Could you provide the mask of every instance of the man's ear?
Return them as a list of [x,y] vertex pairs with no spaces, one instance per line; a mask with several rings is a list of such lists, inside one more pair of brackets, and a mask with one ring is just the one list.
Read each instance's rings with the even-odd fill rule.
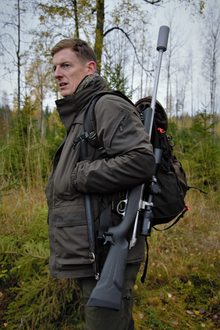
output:
[[94,61],[91,61],[87,63],[88,73],[88,75],[91,75],[95,73],[96,71],[96,65]]

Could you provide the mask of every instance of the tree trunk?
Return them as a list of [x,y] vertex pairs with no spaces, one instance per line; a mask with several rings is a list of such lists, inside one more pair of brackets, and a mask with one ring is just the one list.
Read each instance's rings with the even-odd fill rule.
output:
[[17,61],[18,77],[17,83],[18,93],[18,106],[17,104],[18,110],[18,118],[20,115],[20,0],[17,0],[18,12],[18,38],[17,55]]
[[101,69],[101,61],[103,45],[103,38],[104,20],[104,0],[96,0],[97,21],[96,26],[96,36],[94,49],[97,59],[97,72],[100,73]]
[[134,52],[133,59],[132,71],[131,80],[131,90],[133,96],[133,92],[134,78],[135,64],[135,54]]
[[75,25],[75,31],[74,36],[77,38],[79,38],[79,30],[78,19],[77,4],[77,0],[72,0],[74,13]]

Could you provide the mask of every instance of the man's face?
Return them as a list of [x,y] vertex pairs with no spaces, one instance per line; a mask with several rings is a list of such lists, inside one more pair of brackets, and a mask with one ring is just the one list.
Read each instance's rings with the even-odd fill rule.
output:
[[[53,58],[54,76],[57,81],[59,85],[60,91],[62,96],[65,97],[74,93],[79,84],[84,78],[86,76],[95,73],[95,66],[93,65],[94,62],[89,62],[85,63],[81,62],[73,51],[69,47],[61,50],[54,54]],[[91,63],[92,63],[92,69],[91,67]]]

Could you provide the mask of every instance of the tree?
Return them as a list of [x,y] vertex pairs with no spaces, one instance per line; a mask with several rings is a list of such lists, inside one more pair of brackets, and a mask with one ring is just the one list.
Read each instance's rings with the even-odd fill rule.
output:
[[192,166],[196,171],[195,174],[201,184],[214,186],[217,190],[218,184],[219,186],[220,174],[219,162],[220,160],[220,152],[219,145],[214,142],[214,131],[213,133],[214,120],[213,115],[208,112],[206,106],[202,111],[198,112],[194,119],[193,124],[191,128],[191,133],[193,137],[193,140],[190,146],[190,158]]
[[[105,0],[96,0],[96,9],[97,13],[96,28],[95,34],[96,36],[94,49],[97,56],[98,64],[98,72],[100,72],[101,67],[101,63],[103,44],[104,37],[105,37],[111,32],[115,30],[119,30],[126,36],[127,40],[133,47],[135,51],[139,64],[142,66],[140,61],[137,55],[136,49],[132,41],[128,32],[123,29],[120,25],[120,18],[121,14],[117,15],[114,22],[114,10],[111,15],[112,21],[112,27],[104,31],[105,25]],[[138,5],[133,4],[129,2],[123,0],[120,5],[121,11],[122,13],[126,7],[127,9],[129,5],[129,10],[127,11],[127,15],[125,16],[126,20],[131,20],[131,22],[138,20],[138,16],[143,18],[143,12],[139,9]],[[147,4],[158,5],[162,4],[163,0],[142,0]],[[199,10],[201,14],[204,7],[204,0],[199,0]],[[132,13],[136,13],[135,17],[132,21],[131,17]],[[196,3],[192,2],[197,11],[198,7],[196,6],[197,2]],[[181,2],[183,0],[178,0]],[[144,14],[146,15],[146,11]],[[190,0],[187,1],[190,2]]]
[[54,36],[61,38],[76,37],[81,39],[83,34],[87,37],[91,35],[90,31],[94,29],[94,24],[93,15],[96,10],[93,8],[96,8],[96,4],[95,0],[55,0],[48,0],[43,2],[35,0],[35,8],[38,12],[41,25],[44,31],[49,29],[52,34],[52,29],[48,27],[53,26]]
[[34,101],[37,105],[39,116],[38,115],[39,121],[39,127],[41,131],[41,136],[43,136],[44,132],[44,118],[43,101],[45,98],[48,90],[51,86],[51,77],[52,75],[51,68],[48,64],[50,63],[45,63],[38,57],[32,62],[28,71],[27,70],[26,79],[27,86],[29,86],[31,94],[34,99]]
[[[127,95],[131,95],[134,96],[135,89],[134,88],[134,73],[138,79],[138,83],[139,87],[136,89],[138,93],[144,94],[144,82],[145,75],[150,71],[148,62],[151,54],[151,36],[149,31],[150,21],[150,16],[148,12],[141,12],[136,4],[131,5],[127,2],[123,2],[114,7],[110,14],[106,14],[105,23],[107,27],[113,26],[105,31],[103,40],[102,73],[110,84],[113,77],[112,85],[116,86],[115,77],[120,81],[120,77],[118,75],[119,71],[114,69],[121,67],[121,78],[126,80],[126,87]],[[129,35],[124,32],[129,30]],[[132,86],[128,89],[128,83]],[[108,69],[108,73],[106,73],[106,66]],[[129,19],[126,17],[130,16]],[[129,37],[130,43],[128,40]]]
[[172,102],[174,94],[172,90],[172,86],[171,84],[172,80],[176,75],[176,80],[177,98],[182,104],[183,95],[180,97],[178,94],[178,85],[181,80],[180,75],[180,51],[183,46],[185,42],[185,38],[182,32],[183,29],[179,26],[178,22],[175,22],[174,18],[175,18],[176,11],[175,9],[171,11],[173,12],[169,12],[167,17],[168,25],[170,28],[168,46],[165,59],[166,65],[166,108],[167,112],[171,117],[173,110],[173,102]]
[[13,5],[6,3],[1,14],[3,17],[1,29],[3,32],[0,37],[0,48],[5,60],[5,68],[10,74],[14,71],[13,67],[16,67],[17,73],[17,104],[18,116],[20,111],[21,95],[21,74],[22,58],[24,54],[21,50],[22,42],[21,37],[21,33],[23,33],[22,24],[24,25],[21,16],[27,13],[27,3],[23,0],[17,0],[13,1]]
[[114,61],[110,55],[106,54],[106,60],[102,70],[103,74],[103,78],[106,80],[108,89],[118,90],[125,94],[129,97],[131,98],[132,96],[132,91],[129,91],[128,82],[128,78],[124,76],[122,62],[122,60],[118,62],[114,63]]
[[8,96],[6,92],[4,92],[3,95],[2,99],[2,103],[0,107],[0,135],[1,133],[4,137],[6,135],[8,141],[9,136],[9,132],[12,125],[12,118],[11,109],[10,111]]
[[219,71],[220,55],[220,15],[218,11],[214,10],[214,8],[210,6],[206,19],[206,25],[204,30],[202,34],[203,46],[205,52],[203,57],[202,68],[202,73],[209,83],[210,99],[210,110],[213,116],[215,111],[216,96],[216,92],[218,81],[217,79]]

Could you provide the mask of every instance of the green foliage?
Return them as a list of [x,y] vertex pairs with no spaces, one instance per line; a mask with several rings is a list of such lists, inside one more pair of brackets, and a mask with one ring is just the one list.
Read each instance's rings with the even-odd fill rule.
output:
[[29,97],[26,97],[22,108],[20,112],[15,114],[9,137],[0,139],[0,164],[2,164],[0,175],[0,193],[15,187],[20,184],[27,186],[30,190],[30,186],[43,186],[47,180],[51,170],[53,157],[65,134],[65,129],[62,124],[49,126],[48,122],[50,117],[48,113],[46,114],[45,119],[46,132],[45,136],[42,136],[35,104],[33,104]]
[[23,284],[23,286],[16,288],[18,293],[15,301],[11,302],[8,309],[7,316],[8,323],[12,329],[16,329],[22,316],[22,318],[26,329],[31,329],[35,327],[38,329],[58,329],[71,321],[72,321],[77,325],[76,321],[80,321],[82,317],[77,310],[79,307],[79,299],[77,289],[75,289],[74,282],[70,280],[55,280],[46,275],[43,278],[41,273],[41,278],[33,280]]
[[2,170],[0,173],[0,204],[2,201],[2,197],[9,194],[11,189],[15,189],[19,186],[19,182],[18,179],[12,178],[5,179],[3,169],[4,168],[3,163],[3,159],[1,159],[1,157],[2,153],[7,150],[9,146],[5,146],[6,147],[2,147],[4,148],[0,150],[0,156],[1,162],[0,162]]
[[128,81],[127,77],[125,77],[123,73],[123,69],[122,60],[117,63],[115,63],[112,57],[108,55],[106,55],[106,59],[104,64],[103,67],[102,75],[105,80],[106,80],[107,84],[107,88],[120,91],[126,95],[130,98],[132,98],[132,94],[134,92],[130,90],[128,86]]
[[[13,293],[13,299],[9,304],[4,317],[5,322],[10,329],[17,329],[22,321],[26,329],[33,329],[33,327],[37,329],[62,329],[69,324],[76,325],[75,329],[79,329],[82,322],[82,307],[80,303],[79,290],[74,281],[70,279],[64,280],[56,280],[50,277],[48,269],[49,253],[47,215],[47,208],[36,208],[31,220],[18,227],[16,231],[11,231],[9,234],[0,234],[0,279],[1,287],[7,288],[9,283],[11,293]],[[12,277],[14,279],[12,287],[11,285]]]
[[190,185],[198,185],[199,188],[204,189],[210,187],[219,190],[220,174],[220,169],[219,165],[220,161],[220,138],[216,134],[214,128],[215,127],[214,116],[207,113],[206,109],[199,112],[194,119],[191,127],[180,129],[179,130],[174,122],[170,123],[168,132],[173,136],[174,143],[178,144],[174,148],[174,152],[181,161],[185,170],[186,170]]
[[194,137],[192,141],[192,150],[191,152],[195,155],[192,158],[192,165],[197,172],[198,181],[206,185],[210,185],[217,189],[218,187],[220,176],[220,170],[219,165],[220,161],[219,138],[215,138],[214,129],[213,116],[209,114],[208,115],[205,109],[204,111],[198,114],[194,120],[193,124],[191,128],[191,135]]
[[10,109],[8,105],[5,105],[0,107],[0,138],[5,137],[9,134],[10,128],[12,121],[12,114]]

